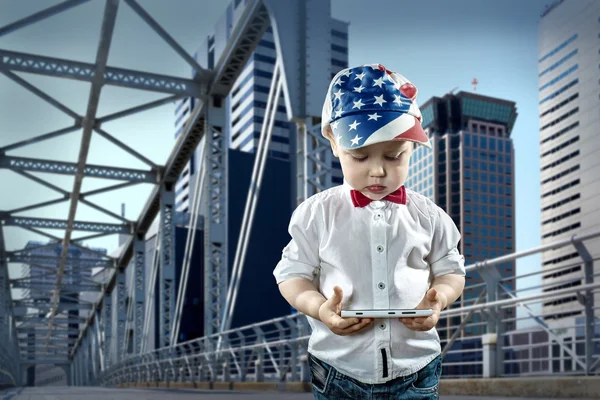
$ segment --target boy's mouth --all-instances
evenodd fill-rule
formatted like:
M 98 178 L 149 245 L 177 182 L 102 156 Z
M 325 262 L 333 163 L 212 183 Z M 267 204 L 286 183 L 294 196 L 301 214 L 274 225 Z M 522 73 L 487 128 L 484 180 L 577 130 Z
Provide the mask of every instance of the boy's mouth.
M 370 192 L 375 193 L 379 193 L 385 190 L 386 188 L 386 186 L 376 185 L 370 185 L 372 186 L 367 186 L 365 189 Z

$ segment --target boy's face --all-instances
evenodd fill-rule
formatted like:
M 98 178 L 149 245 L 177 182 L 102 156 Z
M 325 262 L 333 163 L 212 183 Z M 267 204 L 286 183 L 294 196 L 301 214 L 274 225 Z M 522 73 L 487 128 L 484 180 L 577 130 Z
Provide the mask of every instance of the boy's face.
M 354 150 L 346 150 L 338 146 L 331 136 L 329 137 L 334 155 L 339 158 L 344 177 L 348 184 L 372 200 L 379 200 L 398 189 L 405 182 L 408 172 L 409 161 L 413 150 L 413 143 L 409 141 L 390 141 L 377 143 Z

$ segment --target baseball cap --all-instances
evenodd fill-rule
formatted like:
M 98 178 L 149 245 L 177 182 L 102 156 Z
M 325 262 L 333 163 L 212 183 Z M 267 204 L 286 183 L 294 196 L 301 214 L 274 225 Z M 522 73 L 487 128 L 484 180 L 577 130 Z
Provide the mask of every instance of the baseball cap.
M 331 81 L 322 110 L 321 131 L 326 138 L 326 128 L 329 124 L 339 146 L 346 149 L 355 149 L 385 141 L 400 140 L 411 141 L 431 148 L 430 142 L 421 125 L 422 117 L 416 101 L 417 89 L 407 78 L 395 72 L 390 71 L 380 64 L 368 64 L 357 67 L 344 69 L 338 72 Z

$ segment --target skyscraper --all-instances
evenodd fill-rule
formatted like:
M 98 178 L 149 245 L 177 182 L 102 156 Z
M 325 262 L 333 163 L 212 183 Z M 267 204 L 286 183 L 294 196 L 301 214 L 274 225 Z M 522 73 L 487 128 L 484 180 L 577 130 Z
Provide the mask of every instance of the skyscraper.
M 557 1 L 545 10 L 539 23 L 539 91 L 541 198 L 541 231 L 543 244 L 549 243 L 597 230 L 600 225 L 600 208 L 597 204 L 600 174 L 600 159 L 596 154 L 600 147 L 600 137 L 597 130 L 600 125 L 600 107 L 599 94 L 600 2 L 593 0 Z M 549 291 L 578 286 L 584 283 L 584 268 L 578 251 L 571 246 L 543 253 L 543 291 Z M 583 316 L 583 307 L 574 293 L 563 298 L 545 302 L 543 311 L 549 324 L 554 327 L 573 327 L 574 318 Z M 594 259 L 600 255 L 599 242 L 586 242 L 586 246 Z M 597 296 L 596 307 L 600 304 Z
M 276 58 L 275 44 L 272 28 L 269 27 L 234 84 L 230 93 L 226 100 L 227 113 L 226 120 L 226 130 L 229 136 L 229 145 L 231 149 L 254 153 L 257 148 L 264 116 Z M 329 58 L 311 57 L 311 68 L 329 69 L 332 78 L 339 70 L 348 67 L 348 23 L 329 18 L 331 5 L 329 0 L 313 2 L 311 12 L 315 12 L 315 7 L 319 7 L 319 19 L 314 16 L 307 19 L 307 30 L 311 29 L 311 24 L 322 24 L 324 15 L 330 28 L 330 38 L 323 38 L 331 43 Z M 229 37 L 246 4 L 246 0 L 234 0 L 229 5 L 225 13 L 216 25 L 213 32 L 200 47 L 195 58 L 202 64 L 212 69 L 225 47 L 224 40 Z M 290 136 L 296 134 L 295 124 L 288 122 L 282 94 L 279 100 L 268 155 L 281 160 L 289 160 L 290 148 Z M 190 211 L 190 192 L 194 193 L 192 177 L 197 169 L 199 150 L 184 170 L 180 179 L 176 186 L 176 205 L 178 211 Z M 175 137 L 179 137 L 195 103 L 195 99 L 188 98 L 182 100 L 175 108 Z M 339 163 L 333 162 L 333 184 L 341 184 L 343 180 Z M 296 32 L 282 29 L 280 35 L 296 34 Z M 218 35 L 224 30 L 228 31 L 226 35 Z M 327 88 L 323 87 L 323 98 Z
M 56 283 L 59 259 L 63 248 L 62 243 L 45 243 L 37 241 L 29 241 L 26 245 L 23 255 L 31 258 L 31 264 L 22 264 L 22 276 L 30 280 L 27 285 L 32 289 L 25 289 L 22 296 L 31 300 L 32 304 L 40 303 L 40 309 L 35 312 L 43 319 L 47 313 L 46 307 L 50 304 L 52 293 L 48 288 L 53 288 Z M 70 245 L 67 257 L 69 261 L 65 266 L 61 284 L 71 286 L 71 289 L 63 289 L 60 303 L 76 303 L 85 301 L 82 297 L 82 293 L 76 289 L 76 284 L 90 284 L 93 268 L 107 253 L 106 249 L 98 248 L 88 248 L 90 251 Z M 52 365 L 36 365 L 35 370 L 35 386 L 58 385 L 67 385 L 66 372 L 60 367 Z M 70 319 L 74 322 L 68 324 L 60 323 L 60 326 L 78 330 L 81 326 L 79 318 L 89 314 L 88 310 L 63 310 L 59 308 L 54 320 Z M 46 334 L 31 334 L 31 339 L 39 343 L 44 343 Z M 73 342 L 79 335 L 70 333 L 68 337 L 71 341 L 66 347 L 71 347 Z
M 462 234 L 459 251 L 465 256 L 467 265 L 513 252 L 515 248 L 514 179 L 514 150 L 510 135 L 517 115 L 515 103 L 474 93 L 461 92 L 429 99 L 421 108 L 423 119 L 422 124 L 431 139 L 432 150 L 417 145 L 411 158 L 410 171 L 406 186 L 428 197 L 449 214 Z M 467 288 L 455 306 L 470 305 L 480 294 L 485 285 L 471 286 L 484 282 L 478 272 L 467 275 Z M 498 269 L 502 278 L 510 278 L 502 283 L 508 288 L 515 290 L 514 280 L 509 280 L 515 273 L 514 262 L 501 264 Z M 485 333 L 485 327 L 479 315 L 474 315 L 473 321 L 482 325 L 467 328 L 464 333 L 471 335 Z M 453 332 L 438 328 L 442 339 L 449 337 Z M 515 316 L 514 308 L 508 308 L 504 318 Z M 514 329 L 514 323 L 509 323 L 506 329 Z

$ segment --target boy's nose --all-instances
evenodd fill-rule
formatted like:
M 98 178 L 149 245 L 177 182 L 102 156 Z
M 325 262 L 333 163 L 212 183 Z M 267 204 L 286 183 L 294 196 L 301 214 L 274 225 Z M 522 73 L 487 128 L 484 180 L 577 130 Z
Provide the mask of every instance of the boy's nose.
M 370 176 L 376 177 L 380 177 L 385 176 L 385 170 L 382 164 L 378 163 L 373 163 L 370 167 Z

